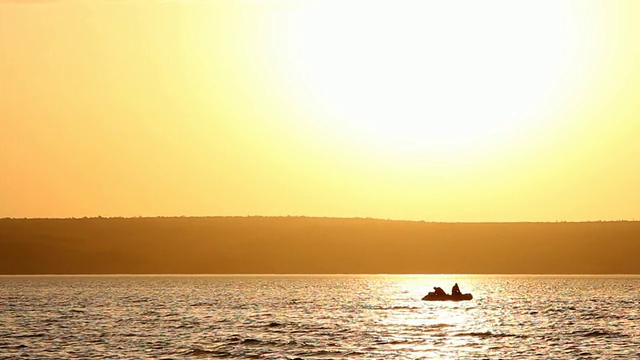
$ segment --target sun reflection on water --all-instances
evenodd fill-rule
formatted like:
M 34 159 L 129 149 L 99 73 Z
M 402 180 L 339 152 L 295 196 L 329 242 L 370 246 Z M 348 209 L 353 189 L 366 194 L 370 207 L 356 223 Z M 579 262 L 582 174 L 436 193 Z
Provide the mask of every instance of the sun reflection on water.
M 478 283 L 486 282 L 486 278 L 478 282 L 479 277 L 467 275 L 446 275 L 412 275 L 392 276 L 393 281 L 386 282 L 389 294 L 401 292 L 404 296 L 395 300 L 394 311 L 385 313 L 379 320 L 380 325 L 385 327 L 394 334 L 394 338 L 390 340 L 391 348 L 398 350 L 406 349 L 406 344 L 410 342 L 412 356 L 433 358 L 442 355 L 442 350 L 455 351 L 464 349 L 465 353 L 487 351 L 487 347 L 481 340 L 495 334 L 494 325 L 497 320 L 495 316 L 479 308 L 478 303 L 486 303 L 488 290 Z M 442 287 L 447 293 L 451 293 L 451 289 L 454 283 L 458 283 L 462 293 L 472 293 L 475 298 L 469 301 L 421 301 L 422 297 L 432 290 L 434 286 Z M 402 340 L 398 339 L 397 329 L 411 330 L 400 333 Z M 456 356 L 452 352 L 447 356 Z

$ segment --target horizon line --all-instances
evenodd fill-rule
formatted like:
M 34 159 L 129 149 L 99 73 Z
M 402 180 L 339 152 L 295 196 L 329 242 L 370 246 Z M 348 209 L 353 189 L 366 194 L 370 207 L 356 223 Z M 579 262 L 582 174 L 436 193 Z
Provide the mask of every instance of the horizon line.
M 0 217 L 0 220 L 96 220 L 100 219 L 104 220 L 127 219 L 172 219 L 189 218 L 196 219 L 219 218 L 240 218 L 244 219 L 251 218 L 294 218 L 317 219 L 364 220 L 374 220 L 379 221 L 402 222 L 429 223 L 446 224 L 494 224 L 545 223 L 598 223 L 621 222 L 639 222 L 640 220 L 633 219 L 599 220 L 525 220 L 503 221 L 454 221 L 420 220 L 398 219 L 387 218 L 365 217 L 320 216 L 298 215 L 167 215 L 145 216 L 84 216 L 78 217 L 74 216 L 68 217 Z
M 538 276 L 543 277 L 549 276 L 552 277 L 575 276 L 627 276 L 640 277 L 640 273 L 43 273 L 21 274 L 5 274 L 0 273 L 0 277 L 19 276 L 118 276 L 213 276 L 217 277 L 230 276 L 244 277 L 257 276 L 360 276 L 435 276 L 439 277 L 460 276 L 530 276 L 534 277 Z

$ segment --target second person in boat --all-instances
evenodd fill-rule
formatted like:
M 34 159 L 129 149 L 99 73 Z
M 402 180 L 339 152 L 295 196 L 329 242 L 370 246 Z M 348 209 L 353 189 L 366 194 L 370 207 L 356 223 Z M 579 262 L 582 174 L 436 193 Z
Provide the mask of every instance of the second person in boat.
M 457 296 L 462 295 L 462 294 L 457 283 L 455 283 L 452 289 L 452 294 L 453 296 Z

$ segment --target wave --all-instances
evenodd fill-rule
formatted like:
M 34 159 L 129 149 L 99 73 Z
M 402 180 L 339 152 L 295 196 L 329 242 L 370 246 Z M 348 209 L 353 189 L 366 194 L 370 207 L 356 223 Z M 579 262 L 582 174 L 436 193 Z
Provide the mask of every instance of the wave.
M 250 338 L 246 338 L 248 339 L 242 339 L 244 340 L 240 341 L 240 344 L 245 345 L 257 345 L 265 343 L 271 343 L 269 342 L 265 342 L 258 339 Z
M 142 303 L 151 302 L 152 300 L 151 298 L 147 298 L 143 297 L 139 298 L 134 298 L 127 296 L 128 297 L 124 297 L 123 300 L 129 303 Z
M 571 332 L 571 335 L 583 337 L 610 337 L 614 338 L 625 337 L 629 336 L 629 335 L 612 331 L 608 331 L 600 329 L 595 329 L 593 330 L 576 330 Z
M 291 340 L 285 339 L 261 339 L 249 337 L 243 337 L 239 335 L 232 335 L 220 341 L 222 343 L 227 346 L 256 346 L 254 347 L 265 346 L 274 347 L 290 345 L 293 343 L 298 344 L 297 342 Z
M 202 307 L 202 306 L 206 307 L 213 306 L 213 304 L 211 302 L 207 301 L 199 301 L 190 305 L 190 306 L 195 307 Z
M 209 357 L 213 356 L 221 358 L 231 358 L 235 355 L 227 351 L 215 350 L 207 350 L 200 348 L 195 348 L 188 351 L 183 354 L 184 356 L 197 357 Z
M 518 334 L 497 333 L 493 333 L 490 331 L 486 331 L 484 332 L 466 332 L 454 334 L 453 336 L 460 337 L 469 337 L 492 338 L 514 337 L 518 338 L 524 338 L 528 337 L 526 335 Z
M 44 337 L 47 335 L 44 333 L 35 333 L 31 334 L 20 334 L 8 335 L 9 337 L 16 338 L 33 338 L 40 337 Z
M 444 323 L 438 323 L 436 324 L 435 324 L 427 326 L 427 328 L 439 329 L 440 328 L 451 327 L 455 325 Z
M 321 350 L 313 351 L 309 351 L 302 353 L 298 353 L 297 355 L 308 357 L 328 357 L 339 358 L 352 357 L 360 355 L 361 356 L 367 354 L 361 351 L 351 350 L 335 350 L 323 349 Z
M 376 344 L 385 345 L 408 345 L 417 344 L 421 344 L 425 341 L 422 339 L 410 339 L 412 338 L 402 339 L 394 338 L 392 339 L 379 339 L 375 341 Z
M 141 316 L 159 316 L 160 314 L 159 312 L 152 310 L 147 310 L 140 313 Z
M 420 309 L 419 307 L 406 305 L 398 305 L 396 306 L 386 306 L 376 308 L 379 310 L 416 310 Z

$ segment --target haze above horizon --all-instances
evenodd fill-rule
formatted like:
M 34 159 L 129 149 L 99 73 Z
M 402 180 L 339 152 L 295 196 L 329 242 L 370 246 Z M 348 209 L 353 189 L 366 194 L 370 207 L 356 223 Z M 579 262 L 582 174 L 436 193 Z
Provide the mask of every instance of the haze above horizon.
M 469 1 L 356 0 L 192 1 L 0 1 L 0 217 L 33 218 L 171 216 L 293 216 L 421 220 L 437 222 L 506 222 L 636 220 L 640 211 L 640 66 L 640 2 L 631 0 L 599 1 Z

